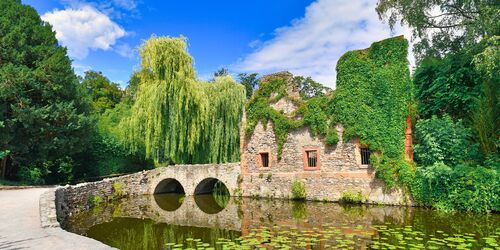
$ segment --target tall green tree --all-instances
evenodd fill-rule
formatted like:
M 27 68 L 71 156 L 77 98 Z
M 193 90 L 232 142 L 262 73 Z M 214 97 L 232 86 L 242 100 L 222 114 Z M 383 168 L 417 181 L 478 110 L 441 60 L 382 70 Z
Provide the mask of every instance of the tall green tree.
M 330 89 L 315 81 L 310 77 L 296 76 L 295 78 L 294 76 L 294 81 L 297 85 L 299 87 L 299 91 L 301 98 L 305 100 L 313 97 L 324 96 Z
M 134 72 L 131 76 L 129 82 L 128 80 L 128 85 L 125 90 L 124 93 L 124 98 L 127 103 L 131 104 L 136 101 L 135 100 L 137 95 L 137 91 L 140 81 L 140 76 L 139 72 Z
M 238 161 L 239 155 L 235 152 L 239 151 L 239 123 L 241 118 L 245 92 L 243 86 L 236 84 L 230 76 L 216 77 L 214 83 L 197 82 L 192 59 L 188 53 L 185 38 L 152 37 L 144 43 L 140 49 L 141 67 L 139 74 L 140 81 L 135 102 L 132 108 L 131 115 L 125 125 L 127 133 L 126 139 L 132 151 L 145 151 L 146 157 L 153 159 L 159 163 L 193 163 Z
M 464 119 L 468 117 L 475 108 L 475 99 L 481 94 L 481 78 L 472 61 L 474 56 L 474 52 L 463 50 L 462 51 L 450 53 L 443 58 L 429 57 L 423 60 L 415 71 L 414 76 L 414 81 L 416 89 L 416 97 L 418 101 L 418 108 L 421 118 L 429 118 L 433 115 L 441 115 L 448 114 L 456 119 Z
M 435 0 L 431 1 L 395 0 L 379 0 L 376 9 L 380 18 L 387 21 L 392 28 L 399 22 L 412 28 L 413 37 L 419 39 L 414 49 L 418 60 L 430 55 L 441 56 L 452 51 L 458 51 L 465 47 L 472 45 L 483 38 L 500 34 L 500 2 L 495 0 Z
M 238 79 L 240 83 L 241 84 L 245 87 L 246 93 L 246 98 L 249 99 L 252 95 L 254 91 L 258 85 L 259 80 L 257 76 L 259 75 L 256 73 L 250 73 L 252 74 L 245 73 L 241 73 L 239 74 L 238 75 Z
M 48 23 L 42 21 L 36 11 L 31 7 L 21 4 L 21 0 L 2 0 L 0 4 L 0 120 L 4 122 L 4 127 L 0 128 L 0 151 L 9 150 L 10 154 L 4 162 L 7 177 L 14 179 L 21 169 L 24 177 L 29 178 L 33 177 L 39 181 L 43 176 L 47 182 L 62 182 L 67 181 L 71 178 L 72 170 L 72 160 L 71 156 L 85 148 L 86 136 L 90 127 L 91 121 L 87 116 L 90 108 L 89 101 L 85 96 L 85 92 L 74 73 L 64 47 L 59 46 L 51 27 Z
M 484 41 L 485 47 L 483 51 L 477 54 L 473 60 L 477 70 L 480 74 L 480 78 L 482 81 L 482 91 L 480 96 L 476 100 L 476 108 L 472 116 L 474 130 L 476 131 L 478 140 L 482 150 L 486 157 L 491 157 L 500 159 L 500 76 L 500 36 L 495 36 Z
M 87 71 L 81 82 L 84 86 L 88 93 L 91 97 L 94 110 L 101 114 L 104 110 L 113 108 L 116 104 L 120 102 L 124 94 L 117 83 L 112 82 L 100 72 L 94 71 Z
M 225 76 L 229 75 L 229 72 L 227 68 L 223 67 L 214 72 L 213 77 L 214 75 L 214 79 L 216 77 Z

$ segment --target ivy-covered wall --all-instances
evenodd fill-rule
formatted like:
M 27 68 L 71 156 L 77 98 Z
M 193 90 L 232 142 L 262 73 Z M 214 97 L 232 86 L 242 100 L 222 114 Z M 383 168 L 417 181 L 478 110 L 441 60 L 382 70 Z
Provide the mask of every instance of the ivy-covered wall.
M 337 64 L 337 86 L 336 90 L 323 96 L 314 97 L 305 101 L 296 96 L 291 94 L 290 88 L 295 87 L 290 73 L 277 73 L 263 79 L 258 89 L 246 105 L 247 122 L 245 134 L 250 137 L 259 121 L 265 126 L 270 120 L 272 122 L 278 148 L 278 160 L 280 160 L 284 145 L 291 130 L 297 129 L 303 126 L 307 126 L 313 135 L 322 137 L 327 144 L 334 145 L 338 143 L 338 136 L 334 125 L 341 123 L 344 127 L 343 141 L 348 141 L 354 138 L 359 138 L 361 144 L 366 145 L 378 154 L 373 154 L 371 161 L 376 170 L 376 175 L 385 182 L 388 189 L 406 183 L 414 176 L 413 166 L 404 160 L 406 117 L 414 112 L 413 84 L 410 78 L 409 65 L 407 58 L 408 52 L 408 41 L 401 36 L 373 43 L 369 48 L 347 52 L 339 60 Z M 294 103 L 298 108 L 289 114 L 274 109 L 273 104 L 283 98 Z
M 264 77 L 260 80 L 260 85 L 246 105 L 247 120 L 245 130 L 246 136 L 251 136 L 258 122 L 262 122 L 265 126 L 271 120 L 278 145 L 278 159 L 280 159 L 282 154 L 283 146 L 289 134 L 290 130 L 296 129 L 306 125 L 310 128 L 311 133 L 316 136 L 326 136 L 326 143 L 332 145 L 337 143 L 338 139 L 332 117 L 332 111 L 329 104 L 332 99 L 328 96 L 320 96 L 311 98 L 306 101 L 302 100 L 294 89 L 298 87 L 293 81 L 293 76 L 287 72 L 281 72 Z M 298 106 L 296 110 L 289 114 L 280 111 L 273 108 L 273 104 L 278 102 L 282 97 Z
M 334 103 L 334 113 L 337 121 L 343 124 L 345 128 L 344 139 L 359 138 L 361 144 L 367 145 L 371 150 L 380 152 L 379 157 L 372 158 L 372 162 L 377 171 L 377 177 L 383 179 L 390 188 L 400 183 L 405 183 L 408 176 L 412 174 L 411 167 L 404 159 L 404 145 L 406 122 L 407 115 L 411 114 L 413 109 L 413 85 L 410 77 L 409 66 L 407 58 L 408 42 L 404 37 L 400 36 L 374 43 L 367 49 L 348 52 L 341 57 L 337 64 L 337 86 Z

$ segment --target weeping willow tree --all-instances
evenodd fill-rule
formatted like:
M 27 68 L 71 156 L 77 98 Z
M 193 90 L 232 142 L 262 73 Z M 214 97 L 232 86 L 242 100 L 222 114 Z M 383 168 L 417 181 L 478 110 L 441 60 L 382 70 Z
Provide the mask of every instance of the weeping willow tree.
M 158 163 L 197 163 L 230 162 L 239 160 L 239 127 L 245 95 L 244 87 L 238 84 L 229 76 L 219 77 L 212 83 L 198 81 L 193 66 L 193 60 L 187 51 L 186 38 L 152 37 L 144 43 L 140 49 L 141 63 L 141 69 L 139 73 L 140 83 L 138 89 L 136 101 L 132 108 L 131 116 L 125 121 L 126 133 L 126 140 L 132 152 L 144 151 L 147 157 Z

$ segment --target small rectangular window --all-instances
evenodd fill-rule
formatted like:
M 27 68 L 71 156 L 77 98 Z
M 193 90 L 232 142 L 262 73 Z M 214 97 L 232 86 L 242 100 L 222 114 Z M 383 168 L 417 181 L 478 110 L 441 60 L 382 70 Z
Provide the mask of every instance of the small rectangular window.
M 260 153 L 262 167 L 269 167 L 269 153 Z
M 307 155 L 307 159 L 308 165 L 309 168 L 313 168 L 317 167 L 317 151 L 315 150 L 311 151 L 306 151 Z
M 364 165 L 368 165 L 369 163 L 370 155 L 371 153 L 369 149 L 367 148 L 362 148 L 360 149 L 361 155 L 361 164 Z

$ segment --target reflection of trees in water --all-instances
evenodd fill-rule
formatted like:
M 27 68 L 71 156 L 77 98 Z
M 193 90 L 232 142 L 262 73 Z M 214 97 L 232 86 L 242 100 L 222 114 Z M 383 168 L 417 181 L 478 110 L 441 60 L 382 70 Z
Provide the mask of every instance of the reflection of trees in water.
M 229 191 L 225 185 L 224 184 L 224 183 L 218 180 L 214 185 L 213 194 L 215 200 L 220 207 L 225 208 L 227 205 L 230 199 L 230 195 Z
M 116 222 L 105 225 L 99 225 L 89 231 L 90 236 L 107 244 L 122 250 L 157 249 L 165 249 L 166 243 L 183 243 L 185 247 L 193 243 L 186 240 L 188 239 L 199 239 L 214 246 L 219 238 L 231 239 L 235 239 L 241 236 L 241 233 L 237 231 L 226 230 L 218 228 L 203 228 L 183 226 L 163 224 L 158 224 L 151 220 L 127 219 L 122 218 L 118 223 L 122 225 L 117 227 Z M 110 230 L 113 225 L 112 234 Z
M 294 226 L 303 229 L 326 226 L 335 226 L 339 231 L 345 226 L 352 231 L 360 225 L 366 226 L 385 225 L 389 228 L 403 228 L 410 225 L 414 229 L 429 235 L 435 234 L 438 229 L 451 235 L 455 233 L 476 233 L 483 236 L 493 233 L 500 227 L 500 218 L 499 214 L 483 215 L 478 214 L 468 215 L 463 213 L 443 214 L 430 209 L 416 208 L 377 206 L 343 206 L 333 203 L 309 202 L 294 202 L 283 200 L 276 200 L 241 198 L 234 201 L 229 201 L 228 205 L 221 214 L 222 209 L 213 194 L 186 197 L 185 205 L 177 210 L 175 222 L 168 219 L 170 213 L 156 213 L 159 211 L 147 207 L 150 202 L 156 202 L 147 196 L 120 200 L 119 203 L 107 204 L 97 209 L 87 211 L 76 216 L 81 220 L 72 221 L 70 231 L 77 232 L 121 249 L 152 249 L 165 247 L 165 243 L 174 242 L 186 242 L 187 238 L 196 238 L 213 245 L 220 238 L 233 239 L 239 237 L 240 232 L 214 228 L 208 228 L 216 225 L 224 225 L 235 230 L 254 228 L 265 226 L 278 226 L 285 227 Z M 179 223 L 186 226 L 171 225 L 166 223 Z M 214 223 L 213 218 L 217 218 L 218 223 Z M 239 226 L 235 221 L 240 222 L 238 218 L 242 219 Z M 204 213 L 213 215 L 205 216 Z M 174 203 L 179 202 L 176 198 Z

